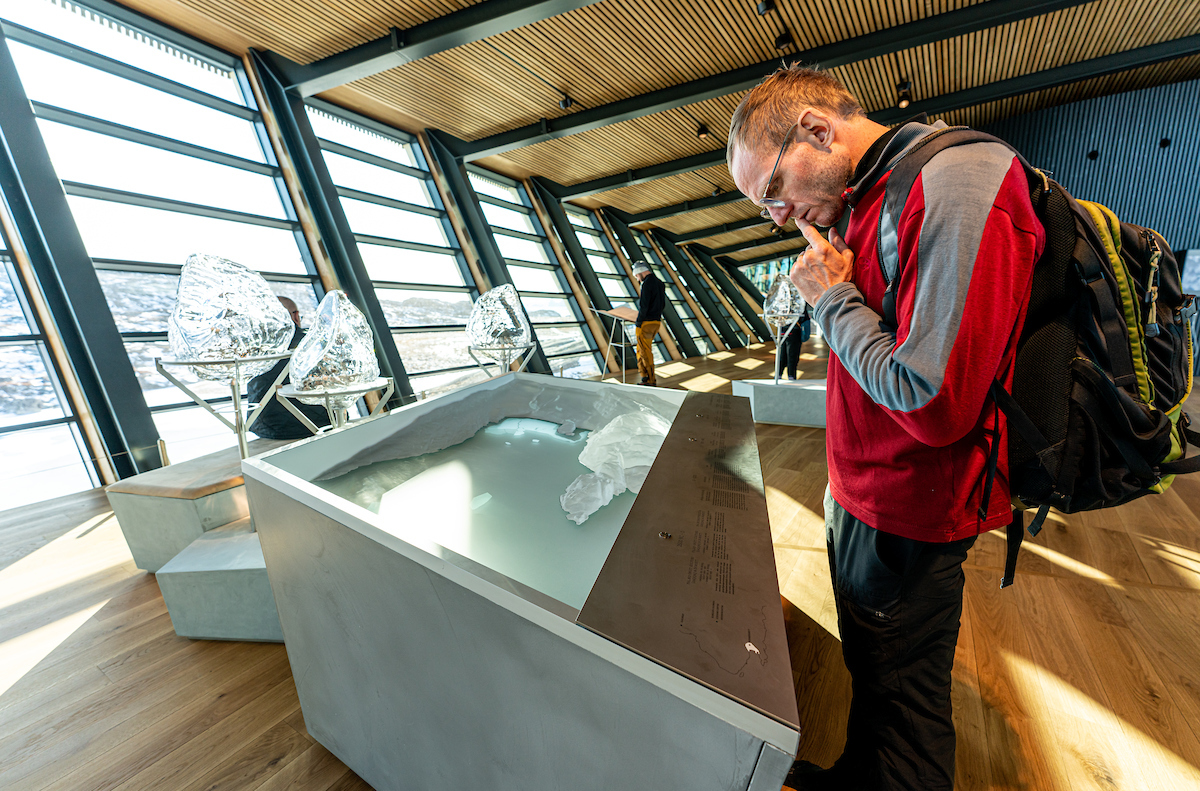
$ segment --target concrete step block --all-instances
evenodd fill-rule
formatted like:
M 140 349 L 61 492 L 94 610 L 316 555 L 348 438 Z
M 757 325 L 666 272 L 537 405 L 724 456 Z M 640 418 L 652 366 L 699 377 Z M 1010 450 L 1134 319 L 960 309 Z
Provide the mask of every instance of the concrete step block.
M 283 638 L 275 603 L 268 579 L 259 537 L 248 517 L 203 533 L 157 571 L 156 576 L 177 635 L 195 639 L 283 642 Z

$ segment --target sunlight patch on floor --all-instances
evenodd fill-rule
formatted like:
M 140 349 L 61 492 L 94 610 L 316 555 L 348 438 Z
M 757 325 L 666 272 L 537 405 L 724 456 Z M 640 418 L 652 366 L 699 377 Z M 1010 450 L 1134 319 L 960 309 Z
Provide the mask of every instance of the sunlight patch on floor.
M 717 352 L 707 355 L 707 359 L 721 361 L 735 356 L 734 352 L 724 351 Z
M 4 641 L 0 643 L 0 695 L 4 694 L 27 673 L 38 665 L 96 613 L 109 602 L 105 599 L 46 625 Z
M 1023 701 L 1020 711 L 1028 716 L 1034 732 L 1032 741 L 1049 761 L 1059 761 L 1069 784 L 1045 791 L 1067 791 L 1071 788 L 1154 789 L 1200 789 L 1200 770 L 1163 745 L 1153 734 L 1146 733 L 1113 711 L 1109 703 L 1095 700 L 1046 668 L 1007 651 L 1001 651 L 1017 694 Z M 1072 720 L 1078 727 L 1064 727 L 1065 720 Z
M 1022 550 L 1039 556 L 1067 571 L 1082 577 L 1103 583 L 1116 588 L 1123 589 L 1122 585 L 1113 577 L 1093 567 L 1047 547 L 1026 540 L 1022 545 Z M 993 536 L 995 540 L 1007 541 L 1003 531 L 995 531 L 984 535 Z
M 656 366 L 656 376 L 667 376 L 667 377 L 679 375 L 695 370 L 694 366 L 681 362 L 676 361 L 666 364 Z
M 710 373 L 706 373 L 680 383 L 678 386 L 684 389 L 703 392 L 711 392 L 730 382 L 730 380 Z
M 737 367 L 749 370 L 753 370 L 761 366 L 766 364 L 767 361 L 755 359 L 746 359 L 733 364 Z
M 120 530 L 110 510 L 88 519 L 52 541 L 6 567 L 0 570 L 0 608 L 6 608 L 57 589 L 104 569 L 132 559 L 124 539 L 109 541 L 108 530 Z

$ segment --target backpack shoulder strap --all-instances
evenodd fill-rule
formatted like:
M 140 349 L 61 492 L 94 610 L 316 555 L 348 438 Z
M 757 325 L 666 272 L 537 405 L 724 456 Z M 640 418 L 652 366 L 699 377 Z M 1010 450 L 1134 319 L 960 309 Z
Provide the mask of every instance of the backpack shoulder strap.
M 882 255 L 885 248 L 882 244 L 885 222 L 894 234 L 899 225 L 900 218 L 916 180 L 924 166 L 935 156 L 946 149 L 977 142 L 993 142 L 1002 144 L 1014 153 L 1028 173 L 1037 173 L 1009 144 L 989 134 L 965 127 L 949 127 L 928 135 L 916 143 L 894 166 L 886 184 L 884 205 L 881 209 L 877 238 L 880 255 L 879 263 L 886 287 L 883 299 L 884 323 L 893 330 L 898 327 L 895 306 L 895 289 L 901 278 L 903 261 L 895 260 L 891 276 Z

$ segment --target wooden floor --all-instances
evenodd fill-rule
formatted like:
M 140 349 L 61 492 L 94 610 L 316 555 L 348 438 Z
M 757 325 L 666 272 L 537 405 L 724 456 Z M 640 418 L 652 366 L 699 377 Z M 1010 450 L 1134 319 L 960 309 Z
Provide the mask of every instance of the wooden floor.
M 0 789 L 153 789 L 163 791 L 182 789 L 367 789 L 365 784 L 306 734 L 283 646 L 186 640 L 174 635 L 153 576 L 136 570 L 102 493 L 94 492 L 0 513 Z M 954 676 L 959 790 L 1091 791 L 1200 789 L 1200 480 L 1184 479 L 1167 493 L 1097 514 L 1057 518 L 1024 550 L 1017 585 L 1001 593 L 998 589 L 1004 542 L 1000 535 L 983 535 L 969 557 L 964 617 Z M 800 756 L 827 766 L 841 752 L 849 695 L 848 677 L 841 660 L 823 537 L 821 499 L 826 480 L 824 432 L 760 424 L 758 432 L 804 737 Z M 733 378 L 770 376 L 772 353 L 762 347 L 659 367 L 660 385 L 729 393 Z M 817 349 L 801 362 L 805 377 L 823 376 L 824 360 Z

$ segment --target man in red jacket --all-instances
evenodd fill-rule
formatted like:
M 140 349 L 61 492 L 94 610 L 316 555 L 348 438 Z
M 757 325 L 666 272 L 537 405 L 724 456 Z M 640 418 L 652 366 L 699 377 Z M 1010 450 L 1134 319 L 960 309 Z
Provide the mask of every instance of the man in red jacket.
M 962 609 L 963 561 L 978 534 L 1011 522 L 1005 452 L 987 503 L 982 502 L 990 447 L 1007 448 L 1006 424 L 987 395 L 993 380 L 1011 387 L 1015 347 L 1025 312 L 1034 264 L 1043 250 L 1044 232 L 1031 207 L 1026 175 L 1011 151 L 996 143 L 977 143 L 943 150 L 923 168 L 894 226 L 882 208 L 889 171 L 915 144 L 938 128 L 918 119 L 890 129 L 870 121 L 845 86 L 823 71 L 793 67 L 776 72 L 747 95 L 733 116 L 728 149 L 729 168 L 739 189 L 781 226 L 793 218 L 810 244 L 790 274 L 812 311 L 831 350 L 827 396 L 828 489 L 825 502 L 827 543 L 845 662 L 851 674 L 853 696 L 843 756 L 828 770 L 797 762 L 788 784 L 798 789 L 912 789 L 949 791 L 953 788 L 955 740 L 950 698 L 951 674 Z M 883 323 L 884 266 L 892 278 L 902 258 L 893 329 Z M 838 224 L 848 205 L 853 206 L 844 237 L 833 228 L 825 239 L 816 227 Z

